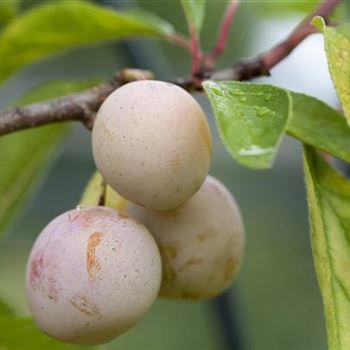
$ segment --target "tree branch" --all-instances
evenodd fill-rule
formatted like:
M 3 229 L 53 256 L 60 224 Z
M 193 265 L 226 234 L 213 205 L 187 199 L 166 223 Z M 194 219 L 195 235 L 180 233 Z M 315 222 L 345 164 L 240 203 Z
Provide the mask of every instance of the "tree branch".
M 106 97 L 114 90 L 121 85 L 134 80 L 149 79 L 153 77 L 152 73 L 146 71 L 131 69 L 125 69 L 115 76 L 110 83 L 102 84 L 90 89 L 75 94 L 33 104 L 28 106 L 18 108 L 11 108 L 0 112 L 0 136 L 16 131 L 56 122 L 71 121 L 80 121 L 91 129 L 97 111 Z M 189 91 L 202 90 L 201 85 L 198 84 L 198 79 L 204 80 L 210 78 L 214 80 L 246 80 L 265 75 L 269 75 L 269 71 L 292 52 L 298 44 L 309 35 L 315 32 L 314 28 L 310 24 L 310 20 L 315 16 L 321 16 L 327 18 L 341 0 L 324 0 L 317 9 L 298 25 L 295 29 L 285 40 L 253 59 L 247 60 L 243 60 L 233 65 L 231 68 L 211 73 L 206 72 L 202 72 L 202 76 L 188 79 L 176 79 L 172 82 L 180 86 Z
M 67 96 L 37 103 L 23 107 L 10 108 L 0 113 L 0 135 L 24 129 L 31 128 L 55 122 L 74 121 L 81 121 L 90 129 L 92 126 L 94 116 L 102 102 L 113 90 L 119 86 L 116 82 L 100 85 L 85 91 Z
M 75 121 L 81 121 L 88 129 L 92 129 L 95 115 L 105 98 L 117 88 L 123 84 L 136 80 L 152 79 L 154 75 L 150 72 L 145 70 L 131 69 L 124 69 L 115 75 L 111 82 L 98 85 L 90 89 L 85 90 L 81 92 L 45 101 L 22 107 L 10 108 L 0 112 L 0 136 L 16 131 L 35 127 L 56 122 Z

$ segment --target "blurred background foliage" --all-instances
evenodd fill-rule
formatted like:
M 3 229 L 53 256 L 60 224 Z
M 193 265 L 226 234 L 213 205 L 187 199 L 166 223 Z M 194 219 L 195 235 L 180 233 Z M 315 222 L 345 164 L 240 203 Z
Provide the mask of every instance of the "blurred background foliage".
M 246 226 L 247 238 L 246 254 L 238 280 L 225 297 L 233 318 L 234 325 L 222 322 L 223 312 L 219 313 L 218 301 L 196 303 L 164 300 L 159 300 L 145 319 L 132 330 L 105 347 L 109 349 L 140 350 L 157 350 L 230 349 L 230 339 L 240 344 L 239 350 L 326 350 L 325 332 L 321 301 L 312 264 L 302 170 L 300 144 L 289 138 L 285 139 L 273 170 L 256 172 L 246 169 L 232 161 L 218 138 L 209 104 L 203 96 L 198 95 L 198 99 L 207 112 L 214 139 L 214 154 L 211 173 L 223 181 L 232 191 L 240 205 Z M 5 148 L 0 149 L 0 186 L 7 186 L 17 176 L 27 177 L 13 206 L 17 206 L 27 187 L 31 184 L 31 195 L 19 214 L 12 222 L 0 244 L 0 299 L 7 303 L 17 315 L 28 315 L 24 292 L 25 265 L 32 243 L 45 224 L 55 216 L 75 206 L 87 181 L 94 170 L 89 133 L 82 125 L 74 125 L 58 150 L 47 155 L 49 165 L 44 172 L 45 176 L 37 176 L 35 171 L 24 176 L 21 170 L 29 160 L 19 154 L 16 163 L 6 163 Z M 148 39 L 135 41 L 108 43 L 76 48 L 33 64 L 19 71 L 0 86 L 0 107 L 43 99 L 81 89 L 99 81 L 108 80 L 116 70 L 126 67 L 140 67 L 154 71 L 159 80 L 188 74 L 190 63 L 188 53 L 168 43 Z M 254 55 L 282 39 L 318 1 L 243 1 L 232 26 L 228 49 L 218 64 L 226 68 L 239 58 Z M 338 102 L 329 77 L 321 36 L 309 37 L 289 58 L 272 70 L 271 78 L 261 80 L 316 96 L 335 106 Z M 179 32 L 186 33 L 187 28 L 179 1 L 134 1 L 101 0 L 95 2 L 102 5 L 120 8 L 136 6 L 156 14 L 172 23 Z M 203 49 L 210 49 L 216 37 L 217 27 L 226 1 L 208 1 L 202 36 Z M 0 1 L 0 28 L 22 13 L 46 0 L 11 1 Z M 25 131 L 6 152 L 15 152 L 16 147 L 41 147 L 31 133 L 29 138 Z M 2 180 L 2 169 L 13 167 L 13 175 Z M 5 210 L 10 203 L 0 197 L 0 210 Z M 340 19 L 347 14 L 344 7 L 337 12 Z M 54 125 L 53 130 L 62 130 Z

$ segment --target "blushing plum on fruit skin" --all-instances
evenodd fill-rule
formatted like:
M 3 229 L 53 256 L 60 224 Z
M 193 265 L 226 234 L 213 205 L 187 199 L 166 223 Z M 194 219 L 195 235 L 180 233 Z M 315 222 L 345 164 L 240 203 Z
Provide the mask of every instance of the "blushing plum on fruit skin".
M 143 222 L 156 239 L 161 253 L 163 266 L 163 277 L 160 296 L 175 298 L 204 299 L 215 297 L 229 287 L 237 273 L 242 258 L 244 246 L 244 230 L 239 209 L 233 197 L 223 184 L 209 175 L 200 190 L 187 202 L 182 206 L 172 211 L 160 212 L 144 208 L 134 204 L 129 204 L 128 211 L 131 215 Z
M 115 91 L 105 100 L 97 114 L 92 133 L 92 143 L 95 162 L 102 175 L 110 186 L 122 196 L 131 201 L 156 210 L 166 210 L 175 208 L 182 204 L 194 194 L 201 186 L 208 172 L 211 159 L 211 136 L 204 112 L 196 101 L 188 92 L 173 84 L 157 81 L 137 81 L 125 85 Z
M 63 341 L 81 344 L 98 344 L 108 341 L 128 329 L 141 319 L 157 297 L 161 279 L 161 261 L 159 251 L 153 237 L 144 226 L 127 215 L 119 213 L 113 209 L 101 207 L 94 207 L 69 211 L 57 217 L 46 226 L 35 242 L 28 261 L 26 281 L 28 303 L 33 317 L 37 324 L 45 333 Z

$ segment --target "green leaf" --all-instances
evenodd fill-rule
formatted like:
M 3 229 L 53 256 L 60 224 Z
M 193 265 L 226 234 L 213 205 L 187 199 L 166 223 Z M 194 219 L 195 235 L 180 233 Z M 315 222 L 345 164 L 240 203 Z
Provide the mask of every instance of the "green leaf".
M 335 28 L 331 27 L 327 27 L 322 17 L 315 17 L 313 23 L 319 30 L 323 31 L 325 42 L 325 48 L 328 60 L 329 69 L 346 117 L 349 125 L 350 125 L 350 25 L 342 25 Z
M 293 103 L 293 108 L 292 119 L 287 129 L 287 133 L 305 143 L 318 148 L 350 163 L 350 130 L 343 115 L 332 108 L 325 103 L 313 97 L 298 93 L 291 92 Z
M 181 3 L 186 16 L 187 20 L 191 27 L 192 24 L 197 31 L 198 32 L 200 32 L 204 19 L 205 12 L 206 0 L 181 0 Z
M 324 304 L 328 336 L 329 350 L 348 350 L 350 342 L 350 330 L 348 326 L 350 322 L 350 204 L 350 181 L 332 169 L 311 147 L 306 146 L 304 153 L 305 178 L 307 190 L 310 219 L 312 248 L 316 272 Z
M 53 152 L 67 130 L 66 126 L 60 125 L 55 125 L 33 130 L 28 130 L 0 137 L 0 155 L 1 153 L 0 164 L 1 169 L 0 176 L 0 235 L 5 232 L 5 228 L 23 200 L 25 199 L 32 185 L 36 183 L 37 178 L 45 166 L 46 162 L 50 160 L 53 156 Z
M 258 1 L 253 3 L 253 9 L 258 9 L 260 13 L 269 14 L 269 15 L 279 13 L 285 14 L 289 14 L 296 11 L 301 12 L 309 13 L 314 9 L 318 2 L 306 1 L 288 1 L 272 0 L 270 1 Z
M 164 37 L 172 33 L 173 29 L 169 24 L 153 15 L 144 12 L 132 13 L 123 13 L 90 3 L 78 1 L 65 1 L 63 2 L 54 2 L 38 6 L 22 15 L 8 25 L 0 37 L 0 80 L 6 78 L 16 70 L 32 62 L 77 46 L 93 44 L 103 41 L 121 39 L 138 36 Z
M 8 305 L 7 305 L 0 300 L 0 317 L 9 316 L 7 315 L 12 315 L 13 313 L 13 312 Z M 0 345 L 1 346 L 1 342 Z M 1 350 L 1 347 L 0 348 Z
M 271 167 L 276 156 L 279 145 L 291 116 L 291 101 L 289 93 L 286 91 L 270 85 L 235 82 L 223 82 L 205 81 L 204 88 L 212 105 L 221 137 L 232 157 L 244 165 L 256 169 L 263 169 Z
M 261 14 L 265 15 L 269 17 L 279 15 L 292 15 L 296 13 L 296 12 L 308 14 L 315 10 L 318 5 L 319 7 L 319 1 L 315 0 L 302 1 L 298 0 L 290 0 L 286 1 L 276 0 L 262 0 L 258 1 L 255 1 L 251 3 L 247 2 L 252 7 L 252 11 L 256 10 L 257 14 L 261 16 Z M 339 4 L 336 8 L 332 13 L 332 19 L 337 19 L 342 20 L 346 19 L 346 5 L 348 5 L 348 1 L 344 1 L 343 3 Z
M 56 148 L 66 134 L 67 130 L 67 125 L 52 125 L 43 127 L 19 132 L 0 137 L 0 226 L 0 236 L 6 232 L 6 228 L 12 218 L 23 203 L 31 189 L 33 185 L 37 183 L 41 173 L 45 168 L 47 163 L 51 161 L 54 157 L 54 152 Z M 34 89 L 22 102 L 33 102 L 43 97 L 53 97 L 65 93 L 76 91 L 82 88 L 86 87 L 87 83 L 77 82 L 59 82 L 47 85 L 38 89 Z
M 270 167 L 273 163 L 282 137 L 285 132 L 307 144 L 311 145 L 346 161 L 350 162 L 350 130 L 343 115 L 332 108 L 325 103 L 313 97 L 268 85 L 236 82 L 220 82 L 206 81 L 204 86 L 214 111 L 219 131 L 225 145 L 233 157 L 242 164 L 251 168 L 261 169 Z
M 11 317 L 0 317 L 0 350 L 39 350 L 43 349 L 52 350 L 72 350 L 97 349 L 97 347 L 76 346 L 63 343 L 52 339 L 41 332 L 30 319 L 22 319 Z

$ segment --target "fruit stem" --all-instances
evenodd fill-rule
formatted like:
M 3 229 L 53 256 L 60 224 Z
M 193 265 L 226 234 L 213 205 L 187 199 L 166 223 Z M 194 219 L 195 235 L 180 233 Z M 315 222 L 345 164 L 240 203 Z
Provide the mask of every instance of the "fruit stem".
M 102 178 L 101 185 L 101 191 L 98 202 L 98 206 L 105 206 L 106 200 L 107 188 L 107 184 L 105 180 L 103 179 Z

